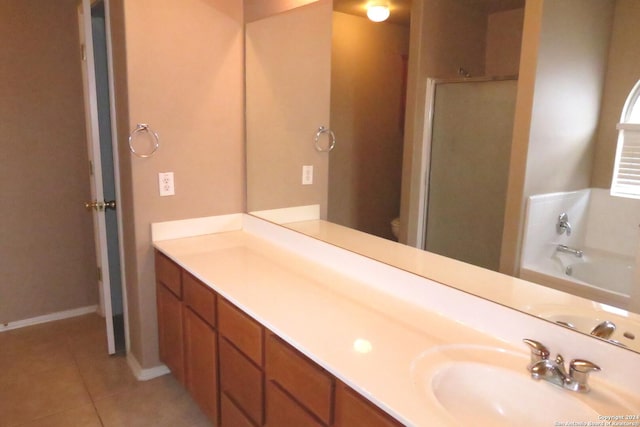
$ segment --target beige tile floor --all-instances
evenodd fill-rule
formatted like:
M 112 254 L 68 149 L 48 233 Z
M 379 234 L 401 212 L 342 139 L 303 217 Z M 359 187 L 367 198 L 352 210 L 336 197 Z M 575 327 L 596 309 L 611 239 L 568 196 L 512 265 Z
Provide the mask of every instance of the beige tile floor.
M 95 314 L 87 315 L 0 333 L 0 427 L 147 427 L 202 427 L 211 425 L 181 385 L 172 376 L 167 375 L 144 382 L 137 381 L 131 373 L 123 356 L 107 356 L 104 320 Z

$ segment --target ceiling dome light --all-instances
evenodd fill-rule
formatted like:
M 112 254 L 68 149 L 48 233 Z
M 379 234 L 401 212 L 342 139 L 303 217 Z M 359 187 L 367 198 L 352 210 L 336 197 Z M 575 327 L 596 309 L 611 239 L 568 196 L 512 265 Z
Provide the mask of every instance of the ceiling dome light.
M 381 22 L 385 20 L 389 17 L 390 13 L 388 4 L 384 3 L 373 3 L 368 6 L 367 11 L 367 16 L 371 21 L 376 22 Z

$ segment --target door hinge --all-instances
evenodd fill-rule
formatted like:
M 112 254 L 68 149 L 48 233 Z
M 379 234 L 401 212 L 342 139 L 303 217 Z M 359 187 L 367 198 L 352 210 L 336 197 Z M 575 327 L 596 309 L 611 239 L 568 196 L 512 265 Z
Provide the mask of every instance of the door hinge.
M 86 61 L 86 46 L 83 42 L 80 46 L 81 52 L 81 59 L 82 61 Z
M 99 282 L 102 282 L 102 271 L 101 267 L 97 267 L 97 277 Z
M 93 161 L 91 160 L 89 160 L 89 164 L 90 176 L 94 176 L 94 172 Z

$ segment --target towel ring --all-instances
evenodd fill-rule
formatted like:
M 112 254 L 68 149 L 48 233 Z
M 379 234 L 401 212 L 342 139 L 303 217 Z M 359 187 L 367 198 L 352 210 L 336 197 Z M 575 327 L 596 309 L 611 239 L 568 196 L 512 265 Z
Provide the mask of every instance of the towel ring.
M 320 152 L 329 152 L 333 150 L 336 144 L 336 138 L 334 132 L 328 128 L 324 127 L 325 126 L 320 126 L 317 131 L 314 140 L 316 150 Z M 323 134 L 328 134 L 329 141 L 329 145 L 326 149 L 322 147 L 319 142 L 320 138 Z
M 156 152 L 159 147 L 159 138 L 158 134 L 151 129 L 148 124 L 138 123 L 135 129 L 131 133 L 128 140 L 129 144 L 130 151 L 136 156 L 140 158 L 147 158 L 152 156 Z M 133 146 L 133 138 L 143 131 L 149 133 L 152 137 L 154 141 L 153 149 L 148 153 L 140 153 L 135 150 Z

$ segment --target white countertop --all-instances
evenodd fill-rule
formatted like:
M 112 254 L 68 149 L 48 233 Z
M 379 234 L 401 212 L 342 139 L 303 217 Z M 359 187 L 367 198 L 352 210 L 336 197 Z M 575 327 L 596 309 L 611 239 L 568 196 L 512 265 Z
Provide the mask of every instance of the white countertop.
M 588 333 L 599 321 L 610 320 L 619 325 L 631 324 L 630 331 L 639 336 L 640 315 L 545 286 L 539 285 L 530 281 L 492 271 L 436 254 L 384 239 L 326 221 L 314 219 L 302 221 L 289 222 L 283 225 L 290 229 L 410 272 L 449 285 L 466 292 L 541 318 L 556 318 L 566 314 L 577 314 L 593 321 L 582 329 L 582 333 Z M 635 352 L 640 352 L 640 341 L 622 338 L 618 340 Z M 540 273 L 528 272 L 527 280 Z
M 320 244 L 289 230 L 275 230 L 273 225 L 260 223 L 258 219 L 248 219 L 244 229 L 154 242 L 156 247 L 188 271 L 341 380 L 406 424 L 415 426 L 456 425 L 434 401 L 425 398 L 422 385 L 416 385 L 411 372 L 412 363 L 425 351 L 444 344 L 473 344 L 499 347 L 527 354 L 522 343 L 504 338 L 511 335 L 543 340 L 538 334 L 549 335 L 549 326 L 564 342 L 569 331 L 519 313 L 525 333 L 507 331 L 502 336 L 490 334 L 470 323 L 472 316 L 484 317 L 484 311 L 495 306 L 497 322 L 504 328 L 514 328 L 500 319 L 513 311 L 440 285 L 423 278 L 416 278 L 427 291 L 411 296 L 412 278 L 385 265 L 377 274 L 375 260 L 357 259 L 358 255 L 345 253 L 340 259 L 325 256 L 322 251 L 307 249 Z M 340 261 L 352 263 L 363 262 L 394 291 L 389 292 L 370 282 L 376 281 L 363 272 L 361 277 L 340 267 Z M 358 352 L 356 343 L 368 342 L 372 346 L 369 352 Z M 603 351 L 602 343 L 595 342 L 595 355 Z M 545 324 L 538 328 L 526 327 L 533 321 Z M 461 316 L 452 317 L 451 311 L 460 310 Z M 462 313 L 476 310 L 465 318 Z M 170 234 L 163 237 L 177 237 L 179 233 Z M 291 251 L 297 244 L 301 251 Z M 327 268 L 333 261 L 337 268 Z M 529 376 L 523 365 L 523 376 Z M 239 223 L 232 221 L 232 230 Z

